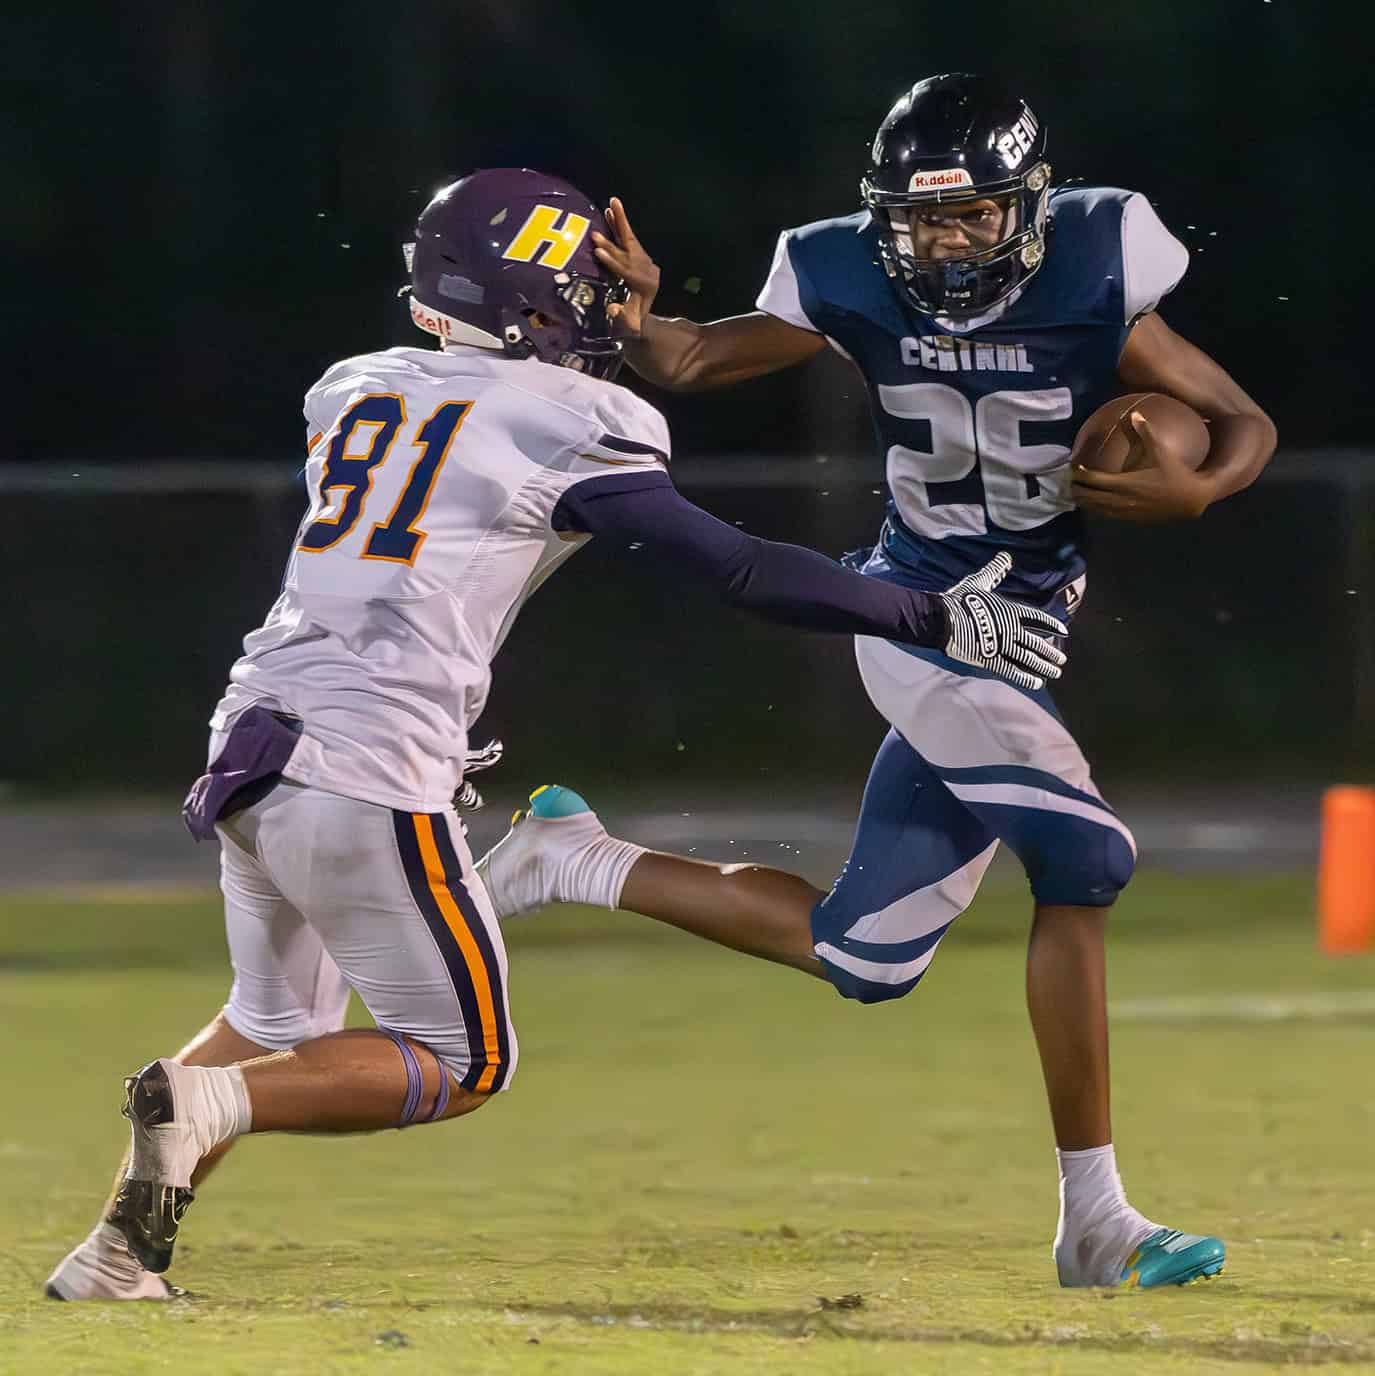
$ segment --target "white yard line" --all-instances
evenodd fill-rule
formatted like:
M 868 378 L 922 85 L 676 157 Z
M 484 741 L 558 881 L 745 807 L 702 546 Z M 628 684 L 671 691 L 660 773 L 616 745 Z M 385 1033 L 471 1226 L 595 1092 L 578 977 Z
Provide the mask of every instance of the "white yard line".
M 1146 998 L 1112 1002 L 1109 1016 L 1121 1021 L 1156 1022 L 1269 1022 L 1340 1019 L 1375 1015 L 1375 989 L 1337 992 L 1316 992 L 1285 994 L 1257 994 Z

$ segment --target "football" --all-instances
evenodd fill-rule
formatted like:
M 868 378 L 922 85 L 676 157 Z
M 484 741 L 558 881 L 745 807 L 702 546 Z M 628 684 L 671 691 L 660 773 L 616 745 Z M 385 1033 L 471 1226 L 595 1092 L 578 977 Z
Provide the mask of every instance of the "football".
M 1129 418 L 1134 410 L 1144 416 L 1161 442 L 1191 468 L 1197 469 L 1208 453 L 1210 438 L 1206 423 L 1191 407 L 1165 394 L 1153 392 L 1128 394 L 1114 398 L 1094 411 L 1076 434 L 1070 461 L 1100 472 L 1113 473 L 1129 472 L 1148 465 L 1150 461 L 1145 447 L 1131 426 Z

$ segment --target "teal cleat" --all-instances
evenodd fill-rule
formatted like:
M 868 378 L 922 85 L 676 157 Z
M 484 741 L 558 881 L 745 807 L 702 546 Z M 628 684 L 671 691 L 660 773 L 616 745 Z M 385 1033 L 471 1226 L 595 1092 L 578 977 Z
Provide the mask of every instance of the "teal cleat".
M 1172 1229 L 1160 1228 L 1142 1241 L 1128 1259 L 1119 1285 L 1123 1288 L 1152 1288 L 1167 1285 L 1185 1285 L 1195 1280 L 1217 1276 L 1223 1271 L 1225 1262 L 1225 1245 L 1216 1237 L 1185 1234 Z
M 560 785 L 544 785 L 531 792 L 529 815 L 549 820 L 572 816 L 592 810 L 581 796 L 572 790 Z

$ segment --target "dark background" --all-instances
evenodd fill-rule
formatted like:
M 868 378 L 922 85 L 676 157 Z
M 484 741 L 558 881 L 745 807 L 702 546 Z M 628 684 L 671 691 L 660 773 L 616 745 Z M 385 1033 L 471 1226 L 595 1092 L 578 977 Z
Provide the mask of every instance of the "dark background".
M 1363 303 L 1371 300 L 1375 187 L 1368 57 L 1375 26 L 1366 8 L 1282 0 L 1210 0 L 1143 5 L 1091 0 L 976 5 L 768 0 L 669 6 L 518 0 L 298 3 L 70 5 L 7 14 L 3 63 L 14 115 L 1 131 L 12 283 L 6 310 L 19 406 L 8 406 L 4 459 L 295 455 L 302 392 L 333 358 L 419 338 L 393 297 L 403 275 L 399 246 L 432 190 L 479 165 L 528 164 L 565 175 L 598 200 L 619 193 L 665 276 L 660 311 L 708 319 L 752 308 L 779 229 L 854 210 L 871 135 L 894 98 L 917 78 L 945 70 L 990 70 L 1020 88 L 1046 125 L 1056 175 L 1144 190 L 1195 255 L 1191 272 L 1165 311 L 1170 323 L 1218 357 L 1273 412 L 1287 446 L 1366 442 L 1372 411 Z M 836 359 L 731 393 L 665 402 L 681 452 L 866 447 L 862 400 Z
M 1091 585 L 1062 702 L 1104 781 L 1246 783 L 1258 789 L 1375 773 L 1375 668 L 1369 638 L 1375 494 L 1369 475 L 1373 182 L 1366 12 L 1289 0 L 1132 5 L 1074 0 L 1015 6 L 754 3 L 643 7 L 544 2 L 269 4 L 87 6 L 7 15 L 2 75 L 12 115 L 0 127 L 6 196 L 8 402 L 0 464 L 0 535 L 8 611 L 0 778 L 27 789 L 174 786 L 198 771 L 206 718 L 241 639 L 270 603 L 301 506 L 302 393 L 332 359 L 396 343 L 424 344 L 397 299 L 403 239 L 433 189 L 479 165 L 529 164 L 567 176 L 598 200 L 619 193 L 665 276 L 657 310 L 705 319 L 751 309 L 781 228 L 852 210 L 873 131 L 894 98 L 920 76 L 961 68 L 996 72 L 1022 91 L 1047 126 L 1055 175 L 1143 190 L 1194 254 L 1190 273 L 1162 312 L 1174 327 L 1218 357 L 1278 421 L 1283 452 L 1265 481 L 1188 526 L 1149 531 L 1097 526 Z M 536 597 L 499 661 L 486 726 L 506 734 L 519 773 L 646 783 L 685 776 L 857 787 L 880 732 L 843 639 L 789 635 L 724 614 L 661 571 L 592 549 Z M 683 486 L 724 518 L 836 553 L 874 537 L 881 479 L 860 387 L 830 355 L 802 369 L 718 394 L 669 398 L 630 378 L 671 419 Z M 742 454 L 780 455 L 796 474 L 766 479 Z

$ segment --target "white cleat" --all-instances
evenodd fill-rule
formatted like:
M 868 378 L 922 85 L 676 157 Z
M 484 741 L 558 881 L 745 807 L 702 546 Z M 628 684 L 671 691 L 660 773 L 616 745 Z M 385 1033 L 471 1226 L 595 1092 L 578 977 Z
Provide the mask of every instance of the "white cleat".
M 488 892 L 498 917 L 503 920 L 559 902 L 605 902 L 590 891 L 594 885 L 597 856 L 604 842 L 638 852 L 638 848 L 611 841 L 599 819 L 580 795 L 559 785 L 545 785 L 531 793 L 529 810 L 514 813 L 509 833 L 474 864 Z
M 179 1297 L 183 1291 L 145 1269 L 130 1252 L 124 1235 L 109 1222 L 101 1222 L 85 1240 L 65 1256 L 45 1282 L 45 1293 L 49 1299 L 64 1301 L 109 1300 L 116 1301 L 146 1300 L 163 1301 Z

